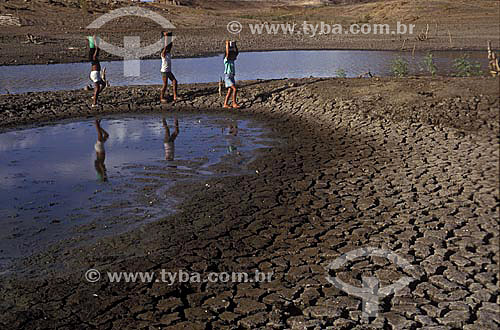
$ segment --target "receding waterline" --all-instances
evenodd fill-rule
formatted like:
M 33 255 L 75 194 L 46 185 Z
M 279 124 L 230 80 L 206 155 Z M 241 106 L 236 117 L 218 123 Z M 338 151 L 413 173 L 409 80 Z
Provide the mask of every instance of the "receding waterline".
M 426 53 L 417 52 L 414 57 L 410 52 L 386 51 L 352 50 L 295 50 L 293 51 L 273 51 L 243 52 L 239 55 L 236 68 L 238 80 L 270 79 L 316 77 L 335 77 L 339 70 L 344 70 L 348 77 L 356 77 L 369 71 L 373 74 L 381 76 L 390 76 L 390 62 L 398 56 L 403 56 L 409 61 L 411 73 L 419 73 L 422 69 L 422 60 Z M 45 65 L 0 66 L 0 94 L 44 91 L 67 90 L 77 90 L 83 88 L 90 83 L 89 76 L 89 63 L 83 62 Z M 173 59 L 173 71 L 179 83 L 205 83 L 218 81 L 223 74 L 223 66 L 222 55 L 215 56 Z M 107 69 L 108 78 L 113 86 L 140 85 L 157 85 L 162 83 L 159 71 L 160 67 L 160 59 L 141 60 L 141 74 L 136 77 L 126 77 L 123 73 L 123 61 L 101 62 Z M 463 52 L 451 51 L 437 51 L 433 53 L 439 74 L 450 74 L 453 60 L 460 56 Z M 470 58 L 481 63 L 485 70 L 487 62 L 484 52 L 467 51 Z

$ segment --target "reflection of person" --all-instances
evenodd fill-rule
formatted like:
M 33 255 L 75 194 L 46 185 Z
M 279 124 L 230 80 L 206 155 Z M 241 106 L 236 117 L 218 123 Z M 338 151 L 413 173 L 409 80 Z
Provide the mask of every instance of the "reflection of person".
M 230 108 L 228 101 L 232 93 L 232 108 L 240 108 L 236 101 L 237 91 L 235 80 L 235 61 L 238 55 L 238 49 L 235 41 L 230 41 L 226 40 L 225 48 L 224 67 L 225 86 L 228 90 L 225 98 L 223 108 Z
M 165 159 L 169 161 L 170 161 L 174 160 L 175 148 L 175 143 L 174 145 L 175 140 L 179 133 L 179 127 L 177 118 L 175 118 L 174 122 L 175 128 L 174 132 L 171 134 L 165 118 L 162 119 L 163 126 L 165 130 L 164 146 L 165 152 Z
M 98 134 L 97 141 L 94 146 L 96 154 L 96 159 L 94 163 L 97 174 L 100 181 L 104 182 L 108 181 L 106 169 L 105 164 L 105 151 L 104 144 L 107 140 L 109 138 L 109 134 L 100 126 L 100 120 L 95 119 L 95 126 Z
M 237 122 L 232 121 L 228 124 L 227 129 L 228 129 L 227 134 L 227 138 L 226 138 L 228 145 L 228 153 L 231 153 L 235 151 L 238 155 L 239 153 L 237 150 L 236 142 L 234 136 L 235 138 L 238 134 L 238 127 Z M 223 134 L 225 130 L 223 127 Z
M 165 44 L 163 49 L 161 53 L 161 61 L 162 59 L 161 69 L 162 79 L 163 83 L 160 94 L 160 102 L 165 103 L 168 101 L 165 97 L 165 93 L 167 92 L 168 84 L 168 79 L 170 79 L 172 83 L 173 93 L 173 101 L 177 101 L 177 81 L 171 70 L 172 68 L 171 60 L 172 38 L 172 32 L 163 32 L 163 36 L 166 36 L 165 40 Z
M 98 40 L 96 36 L 89 37 L 90 48 L 89 51 L 89 60 L 91 63 L 91 69 L 90 78 L 94 84 L 94 94 L 93 98 L 92 107 L 96 107 L 98 102 L 98 98 L 99 94 L 103 91 L 107 84 L 105 74 L 106 76 L 106 71 L 105 67 L 101 75 L 101 68 L 100 63 L 98 57 L 99 55 Z
M 228 127 L 229 131 L 229 134 L 233 136 L 237 136 L 238 132 L 238 129 L 237 122 L 233 123 L 235 124 L 231 123 Z

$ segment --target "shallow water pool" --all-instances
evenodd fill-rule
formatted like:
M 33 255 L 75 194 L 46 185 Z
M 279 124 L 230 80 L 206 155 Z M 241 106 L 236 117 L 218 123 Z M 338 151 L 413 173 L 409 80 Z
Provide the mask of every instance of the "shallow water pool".
M 169 191 L 176 183 L 202 181 L 215 176 L 248 173 L 246 166 L 256 155 L 257 150 L 271 145 L 272 141 L 265 138 L 266 129 L 260 124 L 248 119 L 229 116 L 201 114 L 178 114 L 178 133 L 175 138 L 175 118 L 170 114 L 163 123 L 162 115 L 120 116 L 108 117 L 99 121 L 92 119 L 81 121 L 69 121 L 53 125 L 7 132 L 0 135 L 0 218 L 2 229 L 0 233 L 0 268 L 17 258 L 31 254 L 52 243 L 67 239 L 74 242 L 87 242 L 93 238 L 125 231 L 137 225 L 163 217 L 173 212 L 179 199 Z

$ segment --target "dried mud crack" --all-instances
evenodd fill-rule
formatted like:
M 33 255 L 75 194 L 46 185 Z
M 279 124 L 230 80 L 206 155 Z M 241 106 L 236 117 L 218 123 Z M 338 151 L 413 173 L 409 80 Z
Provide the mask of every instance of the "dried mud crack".
M 213 179 L 209 182 L 178 187 L 188 197 L 175 215 L 122 235 L 101 240 L 96 244 L 76 250 L 58 246 L 23 261 L 32 272 L 17 276 L 3 276 L 0 280 L 0 326 L 4 329 L 245 329 L 494 329 L 500 325 L 498 301 L 499 248 L 498 227 L 499 116 L 498 80 L 487 78 L 460 79 L 438 78 L 387 79 L 309 79 L 242 82 L 241 100 L 245 107 L 244 112 L 265 120 L 284 144 L 266 151 L 250 165 L 255 175 Z M 105 106 L 96 112 L 83 102 L 89 95 L 79 91 L 0 96 L 0 121 L 4 128 L 72 117 L 102 115 L 118 112 L 171 111 L 220 111 L 221 100 L 214 84 L 182 86 L 181 101 L 163 108 L 156 99 L 158 91 L 151 87 L 111 88 L 101 98 Z M 377 317 L 364 324 L 360 300 L 328 283 L 326 266 L 342 254 L 362 247 L 377 247 L 394 252 L 416 266 L 411 275 L 384 258 L 357 258 L 335 274 L 351 285 L 361 287 L 363 276 L 377 276 L 382 288 L 403 276 L 412 276 L 416 279 L 407 287 L 381 300 Z M 273 272 L 272 281 L 253 283 L 111 283 L 105 280 L 90 284 L 82 277 L 89 267 L 105 271 L 194 271 L 204 274 L 211 272 Z

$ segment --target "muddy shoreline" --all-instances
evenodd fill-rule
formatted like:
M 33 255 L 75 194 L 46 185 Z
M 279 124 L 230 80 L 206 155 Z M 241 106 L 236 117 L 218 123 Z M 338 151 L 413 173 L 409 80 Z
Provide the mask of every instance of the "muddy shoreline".
M 24 261 L 34 272 L 24 278 L 0 278 L 0 324 L 6 329 L 34 329 L 64 327 L 135 329 L 152 326 L 170 329 L 217 329 L 246 328 L 293 329 L 314 328 L 359 329 L 372 328 L 401 329 L 438 326 L 446 328 L 492 328 L 498 325 L 498 197 L 499 122 L 498 79 L 488 78 L 419 78 L 401 79 L 298 79 L 241 82 L 240 100 L 245 107 L 242 111 L 268 123 L 275 134 L 288 143 L 266 152 L 249 166 L 256 174 L 230 178 L 220 178 L 175 189 L 191 197 L 181 205 L 179 214 L 80 249 L 54 248 Z M 161 106 L 157 100 L 158 87 L 113 87 L 103 93 L 103 107 L 95 111 L 88 106 L 90 92 L 72 91 L 0 96 L 0 120 L 3 129 L 81 116 L 104 116 L 109 113 L 181 111 L 219 112 L 222 101 L 215 84 L 180 85 L 181 102 Z M 395 252 L 416 266 L 416 271 L 407 274 L 385 260 L 360 258 L 335 274 L 351 284 L 360 287 L 363 273 L 376 274 L 383 287 L 405 274 L 416 279 L 411 285 L 381 303 L 379 316 L 363 326 L 360 300 L 327 283 L 325 266 L 343 253 L 367 246 L 374 246 Z M 202 273 L 259 270 L 274 273 L 269 283 L 111 283 L 105 280 L 89 284 L 82 276 L 89 267 L 105 271 L 132 271 L 188 270 Z
M 361 115 L 401 122 L 428 124 L 441 127 L 450 127 L 476 133 L 493 132 L 499 128 L 495 120 L 496 116 L 491 105 L 497 82 L 497 78 L 462 78 L 436 77 L 380 78 L 308 78 L 240 81 L 239 99 L 244 108 L 241 111 L 247 114 L 261 113 L 264 109 L 279 106 L 282 95 L 304 89 L 308 90 L 307 86 L 311 85 L 315 87 L 308 97 L 315 97 L 313 104 L 326 104 L 326 109 L 335 110 L 338 106 L 342 111 L 354 109 Z M 111 87 L 100 97 L 100 106 L 94 110 L 90 106 L 91 91 L 78 90 L 47 92 L 33 92 L 22 94 L 0 94 L 0 129 L 12 129 L 20 125 L 33 125 L 63 119 L 104 115 L 114 113 L 161 112 L 165 111 L 224 112 L 222 106 L 223 96 L 219 96 L 217 83 L 180 84 L 180 100 L 174 103 L 161 104 L 158 98 L 160 86 L 150 85 L 145 86 Z M 302 108 L 308 105 L 299 96 L 298 101 Z M 398 95 L 391 95 L 386 92 L 401 89 Z M 490 110 L 471 113 L 471 108 L 475 111 L 480 108 Z M 321 91 L 321 85 L 326 85 L 325 89 Z M 369 110 L 363 110 L 364 106 L 369 106 Z

